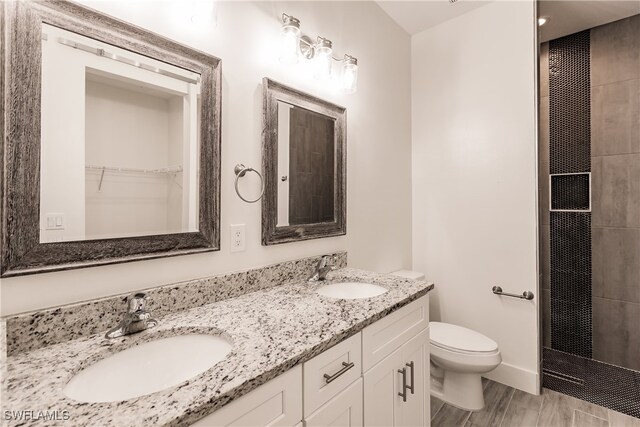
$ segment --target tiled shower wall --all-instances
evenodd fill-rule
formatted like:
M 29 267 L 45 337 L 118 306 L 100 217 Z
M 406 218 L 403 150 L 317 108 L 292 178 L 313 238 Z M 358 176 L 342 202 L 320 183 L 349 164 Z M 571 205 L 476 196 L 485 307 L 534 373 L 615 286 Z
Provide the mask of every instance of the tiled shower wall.
M 545 346 L 640 371 L 640 240 L 640 15 L 585 31 L 589 41 L 589 74 L 583 81 L 589 81 L 591 142 L 587 150 L 578 143 L 575 149 L 577 158 L 590 151 L 589 159 L 580 159 L 582 163 L 589 162 L 592 174 L 592 213 L 584 216 L 564 238 L 573 239 L 576 244 L 568 258 L 563 246 L 558 244 L 558 230 L 567 230 L 557 225 L 567 224 L 567 213 L 549 212 L 549 172 L 572 172 L 553 168 L 559 162 L 548 151 L 554 139 L 550 132 L 561 132 L 563 128 L 550 124 L 549 67 L 557 73 L 557 65 L 567 65 L 564 61 L 549 64 L 549 43 L 543 44 L 540 65 L 541 86 L 540 111 L 540 242 L 543 315 L 543 342 Z M 589 273 L 591 283 L 581 288 L 575 275 L 568 280 L 552 272 L 552 266 L 567 266 L 566 260 L 573 270 Z M 556 124 L 565 111 L 554 111 Z M 553 260 L 551 247 L 555 237 Z M 579 249 L 581 242 L 588 252 Z M 574 165 L 565 163 L 565 170 Z M 587 259 L 589 266 L 580 266 Z M 569 121 L 567 128 L 576 123 Z
M 640 370 L 640 15 L 591 30 L 592 51 L 591 78 L 592 113 L 593 227 L 592 231 L 593 271 L 593 359 L 633 369 Z

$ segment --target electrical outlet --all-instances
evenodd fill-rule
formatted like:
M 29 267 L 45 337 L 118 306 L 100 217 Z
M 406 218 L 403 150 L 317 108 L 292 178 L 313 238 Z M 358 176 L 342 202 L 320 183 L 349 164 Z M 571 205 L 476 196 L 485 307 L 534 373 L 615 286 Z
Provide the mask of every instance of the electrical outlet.
M 245 224 L 231 224 L 230 228 L 231 246 L 230 252 L 239 252 L 245 250 Z

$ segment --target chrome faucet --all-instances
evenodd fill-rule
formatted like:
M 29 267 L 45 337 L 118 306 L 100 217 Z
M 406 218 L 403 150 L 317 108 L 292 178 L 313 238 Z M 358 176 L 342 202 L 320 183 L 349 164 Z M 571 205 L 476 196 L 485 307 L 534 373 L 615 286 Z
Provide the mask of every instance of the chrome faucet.
M 147 297 L 145 293 L 135 293 L 127 298 L 128 312 L 124 314 L 124 317 L 118 325 L 110 330 L 105 335 L 106 338 L 110 339 L 132 334 L 154 327 L 158 324 L 157 320 L 151 318 L 151 315 L 145 308 Z
M 326 279 L 326 275 L 331 271 L 337 268 L 335 264 L 336 260 L 335 256 L 325 255 L 320 260 L 317 265 L 314 274 L 307 281 L 321 281 Z

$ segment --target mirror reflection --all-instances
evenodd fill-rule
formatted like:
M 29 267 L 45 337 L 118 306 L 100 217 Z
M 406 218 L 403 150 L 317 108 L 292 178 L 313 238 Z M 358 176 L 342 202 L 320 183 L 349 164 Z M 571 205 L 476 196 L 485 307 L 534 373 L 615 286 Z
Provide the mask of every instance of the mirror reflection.
M 198 74 L 54 27 L 43 24 L 42 57 L 41 174 L 40 243 L 152 235 L 198 231 L 199 92 L 200 86 Z
M 335 222 L 335 119 L 331 117 L 278 100 L 277 104 L 278 124 L 278 183 L 277 226 L 283 226 L 331 222 Z

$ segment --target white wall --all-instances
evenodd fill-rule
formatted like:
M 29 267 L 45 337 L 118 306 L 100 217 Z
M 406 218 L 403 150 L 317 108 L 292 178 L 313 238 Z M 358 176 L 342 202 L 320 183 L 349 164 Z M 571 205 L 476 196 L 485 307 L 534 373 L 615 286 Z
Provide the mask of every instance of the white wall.
M 413 269 L 426 272 L 427 279 L 436 282 L 436 290 L 432 295 L 432 320 L 441 320 L 476 329 L 497 341 L 502 352 L 503 364 L 488 376 L 529 392 L 537 392 L 537 307 L 539 299 L 537 292 L 536 148 L 535 27 L 534 3 L 530 1 L 497 1 L 413 36 L 412 43 L 413 253 Z M 493 295 L 490 288 L 497 283 L 510 292 L 534 291 L 536 298 L 532 302 Z
M 222 58 L 223 84 L 222 138 L 221 252 L 185 256 L 5 279 L 1 281 L 1 310 L 4 315 L 151 287 L 163 284 L 339 250 L 348 250 L 350 266 L 385 272 L 411 266 L 411 220 L 410 37 L 373 2 L 217 2 L 217 25 L 193 23 L 183 13 L 185 2 L 96 2 L 92 6 Z M 347 107 L 348 175 L 348 229 L 347 236 L 265 247 L 260 244 L 260 205 L 242 203 L 233 190 L 233 168 L 236 162 L 259 168 L 261 164 L 261 130 L 262 96 L 261 79 L 266 76 Z M 312 36 L 321 35 L 333 40 L 337 55 L 348 53 L 357 57 L 360 65 L 358 92 L 352 95 L 339 95 L 314 80 L 305 66 L 287 67 L 278 62 L 280 16 L 283 11 L 300 18 L 304 32 Z M 229 227 L 231 223 L 246 223 L 247 247 L 245 252 L 229 253 Z M 247 177 L 240 187 L 250 196 L 256 191 L 257 181 Z M 170 8 L 181 3 L 176 11 Z

